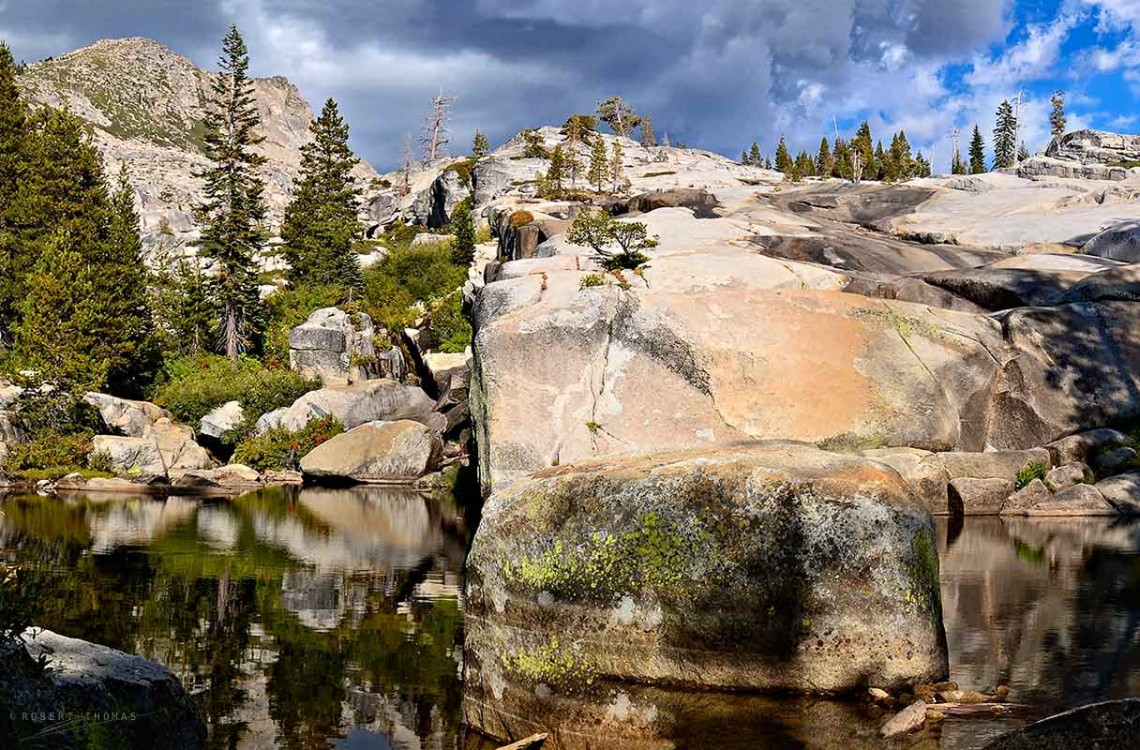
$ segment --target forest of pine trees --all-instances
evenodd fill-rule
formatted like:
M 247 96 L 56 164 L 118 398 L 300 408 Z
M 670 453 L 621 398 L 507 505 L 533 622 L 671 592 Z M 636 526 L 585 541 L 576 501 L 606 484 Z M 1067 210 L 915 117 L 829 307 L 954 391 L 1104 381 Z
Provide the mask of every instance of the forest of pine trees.
M 808 177 L 829 177 L 853 180 L 855 174 L 854 165 L 857 158 L 861 166 L 861 179 L 895 182 L 932 175 L 932 165 L 921 152 L 914 153 L 904 131 L 900 131 L 893 135 L 890 148 L 884 151 L 881 142 L 874 146 L 869 123 L 863 121 L 852 140 L 836 139 L 833 146 L 826 136 L 822 138 L 815 157 L 803 150 L 793 156 L 784 138 L 780 138 L 775 155 L 775 169 L 795 181 Z M 757 144 L 753 143 L 751 149 L 742 152 L 741 163 L 750 166 L 765 166 L 765 161 Z

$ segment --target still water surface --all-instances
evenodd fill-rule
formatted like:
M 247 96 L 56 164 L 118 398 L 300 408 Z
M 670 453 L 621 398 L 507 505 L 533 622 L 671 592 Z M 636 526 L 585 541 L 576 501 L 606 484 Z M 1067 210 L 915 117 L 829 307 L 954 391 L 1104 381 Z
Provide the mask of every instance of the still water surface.
M 143 655 L 170 667 L 199 699 L 209 722 L 211 748 L 374 748 L 480 750 L 494 747 L 461 727 L 462 566 L 473 522 L 451 498 L 379 489 L 273 489 L 225 501 L 94 496 L 67 500 L 22 496 L 0 500 L 0 560 L 42 570 L 47 580 L 40 624 L 59 632 Z M 978 749 L 995 735 L 1060 708 L 1140 693 L 1140 526 L 1095 519 L 1035 520 L 970 519 L 963 524 L 939 523 L 943 599 L 953 678 L 965 689 L 1011 685 L 1011 699 L 1030 706 L 1011 719 L 955 719 L 891 747 Z M 706 695 L 690 696 L 648 691 L 674 718 L 668 736 L 638 748 L 882 748 L 875 731 L 882 718 L 867 706 L 826 701 Z

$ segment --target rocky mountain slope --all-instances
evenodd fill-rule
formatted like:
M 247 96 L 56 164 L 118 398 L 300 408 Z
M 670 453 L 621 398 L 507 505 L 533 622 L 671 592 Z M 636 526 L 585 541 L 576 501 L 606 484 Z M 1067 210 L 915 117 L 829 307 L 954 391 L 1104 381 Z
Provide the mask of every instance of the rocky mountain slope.
M 164 239 L 184 245 L 197 237 L 191 209 L 200 199 L 201 182 L 193 176 L 209 164 L 204 153 L 204 117 L 215 73 L 199 69 L 191 61 L 157 42 L 140 38 L 101 41 L 89 47 L 29 66 L 18 80 L 32 103 L 68 108 L 91 125 L 94 138 L 105 158 L 109 174 L 114 174 L 124 162 L 137 192 L 144 236 L 150 245 Z M 261 134 L 266 138 L 258 148 L 268 160 L 264 173 L 271 225 L 278 224 L 290 196 L 291 184 L 300 164 L 300 148 L 308 139 L 308 128 L 314 113 L 297 88 L 283 77 L 254 80 L 254 90 L 262 121 Z M 367 181 L 377 175 L 369 165 L 361 165 L 356 176 Z

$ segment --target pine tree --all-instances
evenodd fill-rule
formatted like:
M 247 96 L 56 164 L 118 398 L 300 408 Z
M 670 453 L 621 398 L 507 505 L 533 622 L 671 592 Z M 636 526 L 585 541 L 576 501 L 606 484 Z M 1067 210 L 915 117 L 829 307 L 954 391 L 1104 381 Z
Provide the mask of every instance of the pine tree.
M 215 264 L 215 275 L 210 281 L 210 294 L 220 312 L 220 337 L 224 353 L 235 363 L 243 350 L 253 347 L 262 327 L 262 306 L 258 294 L 255 258 L 266 240 L 262 225 L 265 217 L 264 184 L 257 172 L 266 160 L 251 149 L 264 139 L 256 133 L 260 122 L 248 73 L 249 61 L 247 48 L 236 26 L 231 26 L 224 40 L 220 62 L 221 72 L 213 84 L 213 100 L 206 118 L 206 149 L 213 166 L 200 175 L 205 181 L 205 202 L 199 206 L 198 213 L 202 227 L 201 254 Z
M 748 153 L 748 160 L 746 163 L 760 168 L 763 164 L 763 157 L 758 143 L 753 142 Z
M 951 174 L 956 175 L 962 175 L 966 174 L 966 166 L 961 157 L 959 150 L 955 149 L 952 155 L 951 162 Z
M 606 144 L 603 138 L 599 137 L 594 139 L 591 151 L 591 156 L 587 174 L 587 180 L 594 188 L 599 193 L 603 191 L 609 171 L 609 162 Z
M 18 241 L 16 219 L 11 209 L 20 185 L 19 171 L 24 155 L 24 143 L 27 112 L 15 82 L 16 69 L 10 50 L 6 44 L 0 41 L 0 346 L 4 343 L 6 331 L 14 316 L 16 303 L 23 297 L 23 276 L 28 270 L 33 258 L 26 245 Z
M 44 241 L 36 264 L 26 278 L 27 293 L 18 305 L 19 319 L 14 329 L 15 349 L 22 367 L 35 370 L 44 381 L 53 382 L 78 390 L 101 390 L 107 378 L 107 363 L 99 359 L 99 326 L 100 312 L 91 277 L 91 264 L 77 247 L 76 239 L 63 229 L 55 231 Z
M 551 154 L 550 159 L 550 166 L 545 176 L 548 183 L 548 189 L 551 193 L 548 197 L 555 198 L 560 197 L 565 188 L 565 154 L 562 144 L 557 144 Z
M 1065 92 L 1061 90 L 1056 90 L 1050 99 L 1052 107 L 1050 118 L 1051 134 L 1054 138 L 1064 135 L 1066 130 L 1067 120 L 1065 112 Z
M 583 167 L 579 153 L 579 146 L 589 138 L 589 131 L 583 126 L 578 118 L 571 117 L 564 126 L 563 130 L 564 140 L 566 147 L 563 158 L 564 170 L 570 177 L 571 189 L 577 189 L 577 181 Z
M 912 176 L 918 178 L 930 177 L 932 173 L 932 168 L 930 163 L 924 156 L 920 149 L 917 153 L 913 161 Z
M 855 137 L 850 145 L 852 150 L 858 153 L 860 163 L 862 167 L 862 179 L 877 179 L 878 169 L 876 165 L 875 149 L 868 121 L 864 121 L 857 130 Z
M 832 155 L 829 143 L 827 137 L 822 137 L 816 160 L 816 174 L 823 177 L 830 176 L 834 168 L 834 159 Z
M 646 148 L 656 147 L 657 143 L 656 136 L 654 131 L 651 114 L 647 113 L 642 119 L 641 124 L 641 145 Z
M 969 150 L 970 160 L 970 174 L 983 174 L 986 170 L 985 143 L 979 126 L 976 123 L 973 133 Z
M 357 187 L 352 172 L 359 162 L 349 146 L 349 127 L 344 121 L 334 100 L 328 99 L 320 115 L 310 126 L 311 141 L 303 146 L 300 171 L 294 183 L 293 199 L 286 209 L 281 234 L 283 241 L 282 255 L 290 266 L 289 277 L 294 286 L 312 285 L 317 286 L 337 285 L 360 289 L 363 284 L 358 258 L 352 247 L 360 234 L 359 207 L 361 189 Z
M 873 156 L 872 160 L 865 169 L 864 174 L 865 179 L 881 180 L 884 179 L 885 171 L 886 152 L 884 150 L 882 142 L 878 140 Z
M 452 214 L 451 223 L 456 239 L 451 250 L 451 259 L 453 263 L 463 266 L 469 266 L 474 260 L 476 244 L 476 232 L 470 197 L 460 200 Z
M 896 181 L 905 180 L 913 176 L 914 166 L 910 144 L 904 131 L 900 131 L 893 137 L 890 149 L 885 159 L 883 170 L 883 179 L 887 181 Z
M 786 144 L 785 140 L 782 136 L 776 149 L 775 166 L 776 170 L 785 174 L 789 175 L 793 169 L 794 163 Z
M 641 118 L 636 115 L 631 107 L 618 95 L 605 100 L 598 105 L 597 111 L 598 119 L 607 124 L 616 135 L 627 137 L 641 125 Z
M 145 261 L 133 191 L 124 164 L 120 170 L 116 187 L 110 201 L 111 215 L 107 241 L 102 254 L 91 266 L 95 298 L 100 308 L 96 333 L 98 358 L 107 363 L 107 387 L 113 394 L 139 396 L 157 373 L 160 356 L 148 291 L 149 274 Z
M 623 192 L 624 150 L 619 141 L 614 141 L 612 147 L 612 152 L 609 163 L 609 176 L 612 182 L 612 189 L 614 193 L 618 193 Z
M 752 163 L 749 154 L 747 150 L 743 150 L 741 154 L 740 163 L 742 165 L 747 166 Z
M 1013 167 L 1016 159 L 1017 143 L 1016 145 L 1017 124 L 1012 105 L 1008 100 L 1004 100 L 998 107 L 995 126 L 993 133 L 994 139 L 994 169 Z
M 1022 141 L 1019 147 L 1017 157 L 1017 161 L 1021 162 L 1026 160 L 1031 157 L 1030 151 L 1024 141 Z
M 851 151 L 846 141 L 841 138 L 836 140 L 831 176 L 838 178 L 850 180 L 853 179 L 853 167 Z
M 480 130 L 476 130 L 474 135 L 473 146 L 473 154 L 476 159 L 481 158 L 487 155 L 490 150 L 490 144 L 486 135 Z

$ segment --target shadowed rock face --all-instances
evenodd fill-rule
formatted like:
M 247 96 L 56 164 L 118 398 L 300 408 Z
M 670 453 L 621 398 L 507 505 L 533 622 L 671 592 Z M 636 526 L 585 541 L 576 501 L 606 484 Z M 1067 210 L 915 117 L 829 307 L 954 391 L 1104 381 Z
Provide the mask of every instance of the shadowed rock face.
M 1089 705 L 1048 718 L 1025 729 L 1000 738 L 987 746 L 987 750 L 1071 750 L 1075 748 L 1125 748 L 1136 747 L 1139 739 L 1136 728 L 1140 725 L 1140 698 Z
M 491 496 L 469 558 L 466 663 L 469 696 L 488 711 L 520 715 L 535 697 L 585 690 L 594 678 L 697 687 L 844 693 L 870 684 L 893 686 L 939 678 L 946 670 L 932 521 L 896 473 L 882 465 L 794 444 L 774 444 L 593 463 L 548 470 Z

